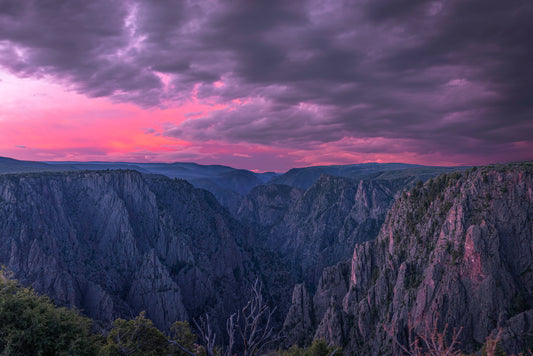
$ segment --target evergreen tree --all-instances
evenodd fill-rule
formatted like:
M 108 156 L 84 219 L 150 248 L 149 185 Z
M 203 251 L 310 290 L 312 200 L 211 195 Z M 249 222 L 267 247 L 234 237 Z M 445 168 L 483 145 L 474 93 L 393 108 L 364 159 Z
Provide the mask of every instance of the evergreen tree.
M 91 334 L 91 322 L 89 318 L 83 317 L 76 311 L 65 308 L 57 308 L 48 297 L 39 295 L 30 288 L 21 287 L 18 282 L 12 279 L 10 274 L 3 270 L 0 273 L 0 355 L 95 355 L 99 347 L 99 337 Z

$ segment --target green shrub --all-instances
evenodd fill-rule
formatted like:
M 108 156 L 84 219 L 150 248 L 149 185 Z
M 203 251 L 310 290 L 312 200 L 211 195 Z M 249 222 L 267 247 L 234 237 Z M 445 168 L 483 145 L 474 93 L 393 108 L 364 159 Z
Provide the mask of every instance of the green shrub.
M 107 338 L 107 343 L 102 349 L 100 355 L 105 356 L 113 356 L 126 355 L 143 356 L 141 355 L 152 356 L 163 355 L 167 354 L 170 345 L 165 335 L 153 325 L 153 322 L 145 317 L 145 312 L 141 312 L 135 319 L 130 320 L 116 319 L 113 324 L 113 328 L 110 332 Z
M 91 335 L 91 320 L 81 316 L 78 312 L 65 308 L 57 308 L 48 297 L 39 295 L 30 288 L 21 287 L 7 272 L 1 270 L 0 275 L 0 355 L 96 355 L 100 344 L 99 336 Z
M 335 350 L 335 356 L 343 356 L 342 350 L 338 347 L 328 345 L 325 341 L 321 340 L 314 340 L 311 346 L 306 348 L 302 348 L 296 345 L 291 346 L 288 350 L 283 351 L 279 351 L 271 355 L 274 356 L 330 356 Z

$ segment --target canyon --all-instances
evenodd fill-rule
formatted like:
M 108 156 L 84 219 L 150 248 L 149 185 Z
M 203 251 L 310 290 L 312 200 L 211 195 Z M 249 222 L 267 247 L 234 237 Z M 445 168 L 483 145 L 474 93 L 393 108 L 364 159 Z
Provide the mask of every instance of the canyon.
M 408 344 L 408 327 L 422 334 L 426 325 L 461 327 L 460 349 L 468 353 L 479 350 L 487 337 L 501 331 L 501 345 L 506 351 L 516 353 L 532 347 L 533 321 L 533 164 L 528 162 L 484 167 L 442 167 L 366 165 L 289 171 L 284 175 L 270 174 L 263 176 L 222 169 L 251 183 L 223 184 L 231 199 L 225 200 L 220 197 L 221 183 L 210 192 L 181 179 L 125 166 L 94 167 L 90 170 L 72 163 L 32 165 L 18 161 L 0 161 L 0 226 L 0 261 L 23 285 L 31 285 L 39 292 L 49 295 L 57 304 L 78 308 L 104 331 L 116 317 L 129 318 L 144 310 L 159 328 L 166 331 L 175 320 L 193 320 L 207 313 L 221 335 L 229 315 L 242 308 L 252 282 L 260 279 L 267 302 L 276 308 L 273 326 L 279 331 L 284 345 L 306 345 L 318 338 L 343 347 L 347 353 L 381 354 L 399 351 L 397 343 Z M 216 181 L 221 173 L 202 179 Z

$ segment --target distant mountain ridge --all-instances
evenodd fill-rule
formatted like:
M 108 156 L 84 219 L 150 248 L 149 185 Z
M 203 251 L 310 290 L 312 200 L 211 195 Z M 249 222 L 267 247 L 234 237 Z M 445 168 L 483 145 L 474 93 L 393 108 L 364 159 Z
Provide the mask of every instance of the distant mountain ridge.
M 243 196 L 247 194 L 253 187 L 263 184 L 279 174 L 273 172 L 257 173 L 242 169 L 238 169 L 221 165 L 202 165 L 194 163 L 181 162 L 171 163 L 140 163 L 118 162 L 98 162 L 54 161 L 42 162 L 22 161 L 0 157 L 0 173 L 38 172 L 55 171 L 96 170 L 118 169 L 135 170 L 142 173 L 160 174 L 172 178 L 185 179 L 196 187 L 208 190 L 213 193 L 220 203 L 235 212 L 238 208 Z
M 396 163 L 363 163 L 361 164 L 321 166 L 315 166 L 300 168 L 294 168 L 283 174 L 273 178 L 269 182 L 269 184 L 282 184 L 304 189 L 308 189 L 323 175 L 335 176 L 356 179 L 374 179 L 378 178 L 387 179 L 411 176 L 418 176 L 422 181 L 441 173 L 449 172 L 471 168 L 464 166 L 451 167 L 425 166 L 412 164 Z
M 6 157 L 0 157 L 0 173 L 11 173 L 34 172 L 55 171 L 74 170 L 75 168 L 71 166 L 66 165 L 63 167 L 56 167 L 45 162 L 27 161 L 18 160 Z
M 303 189 L 307 189 L 323 175 L 336 176 L 350 178 L 357 178 L 357 176 L 370 173 L 392 169 L 404 169 L 406 168 L 417 167 L 418 165 L 405 164 L 401 163 L 363 163 L 361 164 L 338 165 L 320 166 L 314 166 L 299 168 L 293 168 L 278 177 L 273 178 L 270 182 L 272 184 L 282 184 L 300 188 Z
M 172 178 L 185 179 L 196 187 L 208 190 L 213 193 L 220 203 L 229 208 L 231 212 L 236 213 L 244 196 L 248 194 L 254 187 L 264 184 L 281 184 L 304 189 L 308 189 L 323 175 L 360 179 L 375 179 L 379 178 L 388 179 L 410 176 L 417 176 L 423 181 L 441 173 L 464 169 L 469 167 L 437 167 L 398 163 L 369 163 L 345 165 L 315 166 L 300 168 L 294 168 L 283 174 L 272 172 L 257 173 L 243 169 L 238 169 L 221 165 L 203 165 L 188 162 L 160 163 L 103 162 L 51 161 L 42 162 L 26 161 L 21 161 L 9 158 L 0 157 L 0 173 L 83 170 L 130 169 L 145 173 L 160 174 Z

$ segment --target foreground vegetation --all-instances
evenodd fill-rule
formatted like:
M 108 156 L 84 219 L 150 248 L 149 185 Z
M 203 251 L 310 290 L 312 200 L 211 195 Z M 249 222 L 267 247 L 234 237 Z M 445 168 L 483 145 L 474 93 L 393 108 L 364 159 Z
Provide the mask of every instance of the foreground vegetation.
M 0 354 L 5 356 L 18 355 L 54 355 L 145 356 L 173 355 L 182 356 L 221 356 L 244 355 L 286 356 L 343 356 L 342 350 L 321 340 L 315 340 L 310 347 L 304 348 L 294 345 L 287 350 L 266 351 L 262 348 L 267 344 L 256 344 L 252 350 L 244 345 L 214 346 L 215 339 L 205 319 L 196 324 L 200 337 L 193 333 L 188 322 L 181 321 L 175 322 L 168 335 L 154 326 L 153 322 L 146 317 L 144 312 L 130 320 L 116 319 L 112 328 L 105 336 L 93 331 L 91 320 L 81 315 L 78 311 L 56 306 L 48 297 L 39 295 L 30 288 L 21 286 L 4 271 L 0 271 Z M 417 356 L 422 355 L 463 355 L 456 347 L 456 340 L 461 330 L 454 330 L 451 343 L 446 344 L 446 328 L 442 333 L 428 325 L 422 335 L 409 337 L 409 345 L 403 346 L 395 339 L 393 330 L 386 330 L 399 348 L 401 354 Z M 498 345 L 499 336 L 488 338 L 481 351 L 482 355 L 507 355 Z M 242 311 L 247 312 L 249 306 L 259 307 L 263 312 L 268 311 L 267 307 L 261 305 L 260 292 L 256 284 L 252 290 L 252 298 Z M 264 314 L 254 314 L 254 319 L 260 319 Z M 277 341 L 270 338 L 270 348 Z M 533 356 L 533 352 L 529 351 L 523 354 Z M 269 329 L 263 325 L 263 330 Z M 245 334 L 246 330 L 239 330 Z
M 0 354 L 5 355 L 93 355 L 97 353 L 102 342 L 102 337 L 91 332 L 91 319 L 81 316 L 78 312 L 64 308 L 56 307 L 48 297 L 38 295 L 30 288 L 23 288 L 6 273 L 2 272 L 0 276 Z
M 153 322 L 146 317 L 144 312 L 130 320 L 117 319 L 106 336 L 93 331 L 91 320 L 81 315 L 78 311 L 56 306 L 48 297 L 39 295 L 29 287 L 23 287 L 6 272 L 0 271 L 0 354 L 5 356 L 18 355 L 89 355 L 114 356 L 127 355 L 138 356 L 177 355 L 181 356 L 194 355 L 200 356 L 219 355 L 233 355 L 235 350 L 205 344 L 193 333 L 189 324 L 182 321 L 175 322 L 168 335 L 154 326 Z M 293 346 L 288 350 L 270 352 L 268 356 L 326 356 L 334 353 L 338 356 L 342 355 L 339 348 L 328 346 L 324 341 L 315 341 L 309 348 Z M 236 354 L 257 355 L 265 351 L 257 348 L 251 351 L 237 345 Z M 198 324 L 200 335 L 204 331 Z

